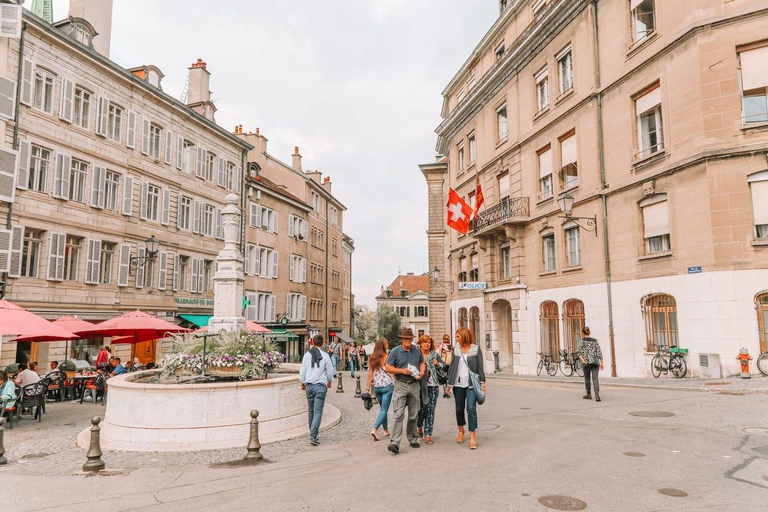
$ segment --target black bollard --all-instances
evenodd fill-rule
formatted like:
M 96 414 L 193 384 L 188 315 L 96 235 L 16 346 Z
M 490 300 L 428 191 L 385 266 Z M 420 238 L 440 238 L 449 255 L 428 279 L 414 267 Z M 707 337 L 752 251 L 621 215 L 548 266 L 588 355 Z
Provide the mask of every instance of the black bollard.
M 7 464 L 7 460 L 5 456 L 4 437 L 4 432 L 5 430 L 4 425 L 6 421 L 4 417 L 0 417 L 0 465 Z
M 90 433 L 90 445 L 86 455 L 88 460 L 83 466 L 83 471 L 96 472 L 105 469 L 105 462 L 101 458 L 103 454 L 100 445 L 100 430 L 99 423 L 103 420 L 97 416 L 91 419 L 92 427 Z
M 247 447 L 247 453 L 243 459 L 247 462 L 253 462 L 262 460 L 263 456 L 260 452 L 261 445 L 259 441 L 258 428 L 259 430 L 259 423 L 258 418 L 259 414 L 259 410 L 252 410 L 250 413 L 251 418 L 250 423 L 250 435 Z
M 356 388 L 354 398 L 361 398 L 362 396 L 360 375 L 356 376 Z
M 336 393 L 344 393 L 342 379 L 342 374 L 340 371 L 338 374 L 338 383 L 336 391 Z

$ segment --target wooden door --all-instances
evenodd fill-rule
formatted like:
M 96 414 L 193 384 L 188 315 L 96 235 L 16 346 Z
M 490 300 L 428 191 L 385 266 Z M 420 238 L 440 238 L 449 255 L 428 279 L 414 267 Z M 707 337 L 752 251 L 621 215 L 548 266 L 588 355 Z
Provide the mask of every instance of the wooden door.
M 145 365 L 150 362 L 155 362 L 156 349 L 157 341 L 155 340 L 151 340 L 138 343 L 135 346 L 134 354 L 139 360 L 142 365 Z

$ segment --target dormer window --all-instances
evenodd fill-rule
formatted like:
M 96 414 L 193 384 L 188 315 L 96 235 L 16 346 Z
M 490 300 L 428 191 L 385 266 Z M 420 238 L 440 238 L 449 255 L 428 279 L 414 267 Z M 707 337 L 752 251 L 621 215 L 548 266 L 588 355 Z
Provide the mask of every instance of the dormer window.
M 159 74 L 155 71 L 154 70 L 150 70 L 148 74 L 148 82 L 155 87 L 159 87 L 160 83 L 160 78 Z
M 66 19 L 56 23 L 54 26 L 77 41 L 90 49 L 94 49 L 93 43 L 93 39 L 97 34 L 92 25 L 84 19 L 70 16 Z
M 392 291 L 388 289 L 386 291 L 386 296 L 387 298 L 391 298 L 392 296 Z
M 406 298 L 407 296 L 407 290 L 403 289 L 400 291 L 400 295 L 402 298 Z

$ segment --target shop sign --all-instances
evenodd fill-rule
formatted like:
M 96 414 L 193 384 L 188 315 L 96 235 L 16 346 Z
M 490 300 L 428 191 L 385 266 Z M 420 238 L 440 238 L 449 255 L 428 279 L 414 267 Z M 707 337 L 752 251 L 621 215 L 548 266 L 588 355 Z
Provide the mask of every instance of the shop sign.
M 484 290 L 488 287 L 486 282 L 459 282 L 459 290 Z
M 214 306 L 214 300 L 212 299 L 193 298 L 185 297 L 174 297 L 174 303 L 178 305 L 188 306 L 209 307 Z

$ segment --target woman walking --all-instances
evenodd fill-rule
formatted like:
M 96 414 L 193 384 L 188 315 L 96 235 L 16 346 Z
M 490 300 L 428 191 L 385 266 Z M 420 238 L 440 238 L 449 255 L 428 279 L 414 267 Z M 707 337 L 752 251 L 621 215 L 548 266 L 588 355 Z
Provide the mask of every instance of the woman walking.
M 582 330 L 583 339 L 578 344 L 579 356 L 584 367 L 584 371 L 586 390 L 586 395 L 583 396 L 584 399 L 592 399 L 591 390 L 591 381 L 595 382 L 594 383 L 595 401 L 600 402 L 598 374 L 604 368 L 603 361 L 603 357 L 599 343 L 595 338 L 590 337 L 590 327 L 584 326 Z
M 353 341 L 348 351 L 348 355 L 347 355 L 351 372 L 351 377 L 354 378 L 355 376 L 355 372 L 359 367 L 359 350 L 357 346 L 357 343 Z
M 423 435 L 427 444 L 432 444 L 432 438 L 434 423 L 434 419 L 440 386 L 438 381 L 437 370 L 445 367 L 444 361 L 436 349 L 436 345 L 432 337 L 428 335 L 423 335 L 418 342 L 423 356 L 427 365 L 427 372 L 424 378 L 421 379 L 421 406 L 419 414 L 419 435 Z
M 445 367 L 451 366 L 452 358 L 452 348 L 450 342 L 450 334 L 444 334 L 440 349 L 440 354 L 444 362 Z M 447 381 L 443 386 L 443 398 L 450 398 L 447 389 Z
M 457 443 L 463 443 L 465 438 L 465 408 L 468 420 L 470 436 L 470 449 L 477 449 L 476 429 L 478 425 L 477 414 L 477 401 L 474 389 L 470 380 L 470 372 L 478 373 L 482 391 L 486 392 L 482 353 L 480 347 L 473 342 L 472 334 L 465 326 L 456 331 L 456 342 L 453 353 L 453 361 L 450 367 L 448 378 L 448 388 L 449 394 L 453 388 L 456 408 L 456 416 L 458 428 Z
M 394 389 L 394 380 L 392 376 L 383 369 L 386 363 L 388 343 L 384 337 L 376 341 L 372 355 L 368 358 L 369 366 L 369 372 L 366 392 L 370 393 L 372 383 L 376 398 L 380 406 L 380 410 L 371 433 L 374 440 L 378 442 L 379 438 L 377 434 L 379 427 L 383 427 L 384 434 L 389 437 L 387 415 Z

